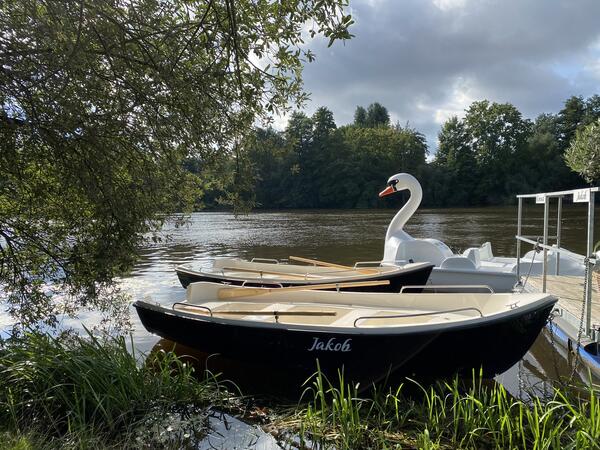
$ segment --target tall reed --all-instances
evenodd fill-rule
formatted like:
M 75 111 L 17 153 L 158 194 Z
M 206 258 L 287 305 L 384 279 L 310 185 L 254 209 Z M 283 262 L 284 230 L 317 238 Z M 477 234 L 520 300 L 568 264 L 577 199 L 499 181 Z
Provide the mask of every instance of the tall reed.
M 119 439 L 150 411 L 157 408 L 172 408 L 177 405 L 194 404 L 207 405 L 219 401 L 221 389 L 214 379 L 199 381 L 193 376 L 193 368 L 171 353 L 159 352 L 150 356 L 144 365 L 140 365 L 133 354 L 128 351 L 125 338 L 98 338 L 89 333 L 86 337 L 72 336 L 58 338 L 45 334 L 33 333 L 1 344 L 0 353 L 0 430 L 22 433 L 31 430 L 53 437 L 72 435 L 101 435 L 109 439 Z
M 314 376 L 310 389 L 312 399 L 298 411 L 295 417 L 281 420 L 280 427 L 294 426 L 309 447 L 318 443 L 320 449 L 391 448 L 406 446 L 422 448 L 442 448 L 549 449 L 600 448 L 600 389 L 592 384 L 579 388 L 555 390 L 551 398 L 545 399 L 535 398 L 529 403 L 512 397 L 502 385 L 485 383 L 479 374 L 474 374 L 469 383 L 457 379 L 426 386 L 409 379 L 395 390 L 373 391 L 369 397 L 359 397 L 357 385 L 347 384 L 340 373 L 336 383 L 331 383 L 320 372 Z

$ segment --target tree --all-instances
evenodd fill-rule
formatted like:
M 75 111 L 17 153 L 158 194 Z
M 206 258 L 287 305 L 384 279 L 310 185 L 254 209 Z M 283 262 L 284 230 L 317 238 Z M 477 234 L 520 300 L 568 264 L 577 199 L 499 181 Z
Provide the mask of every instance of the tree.
M 583 120 L 583 124 L 587 125 L 594 122 L 600 118 L 600 95 L 596 94 L 586 99 L 585 104 L 585 112 Z
M 183 169 L 183 159 L 193 156 L 208 165 L 214 158 L 232 158 L 257 119 L 265 119 L 273 112 L 287 111 L 289 103 L 305 101 L 301 77 L 302 61 L 315 58 L 304 45 L 306 23 L 312 36 L 319 33 L 330 40 L 349 39 L 350 16 L 344 14 L 345 0 L 286 2 L 258 2 L 250 0 L 177 0 L 166 2 L 151 0 L 115 0 L 110 2 L 25 0 L 1 2 L 0 11 L 0 256 L 0 281 L 12 312 L 20 322 L 30 324 L 44 318 L 50 322 L 65 304 L 68 312 L 83 304 L 104 307 L 111 303 L 102 301 L 115 287 L 113 279 L 131 268 L 146 233 L 157 229 L 168 213 L 188 209 L 198 194 L 198 179 Z M 60 306 L 51 300 L 56 290 L 66 294 Z
M 555 190 L 566 190 L 581 183 L 581 179 L 566 166 L 560 140 L 561 133 L 558 115 L 552 114 L 540 114 L 535 120 L 532 127 L 531 133 L 527 139 L 527 143 L 525 151 L 520 159 L 519 169 L 517 173 L 522 175 L 520 187 L 518 188 L 520 192 L 545 192 Z
M 427 146 L 423 135 L 409 128 L 375 127 L 377 128 L 348 126 L 340 128 L 349 156 L 344 168 L 336 172 L 335 180 L 329 182 L 341 186 L 336 190 L 346 194 L 342 201 L 338 199 L 338 205 L 346 207 L 373 207 L 378 205 L 378 198 L 376 194 L 380 191 L 381 183 L 394 173 L 406 171 L 418 176 L 424 166 L 427 152 Z M 400 195 L 395 199 L 390 199 L 391 202 L 398 202 Z
M 600 179 L 600 118 L 595 122 L 590 124 L 584 128 L 577 131 L 575 140 L 573 141 L 565 154 L 565 161 L 570 168 L 584 177 L 588 184 Z
M 313 132 L 313 136 L 315 140 L 320 142 L 324 140 L 332 131 L 336 129 L 336 125 L 332 111 L 325 107 L 319 107 L 312 116 L 312 120 L 314 128 Z
M 580 96 L 573 96 L 566 100 L 563 108 L 559 113 L 558 117 L 559 117 L 560 142 L 562 143 L 562 148 L 566 149 L 569 145 L 579 127 L 583 122 L 585 114 L 585 104 L 583 98 Z
M 475 102 L 468 108 L 464 120 L 466 132 L 479 169 L 481 191 L 487 193 L 486 203 L 496 203 L 513 194 L 514 186 L 510 186 L 509 182 L 513 179 L 515 173 L 519 168 L 528 137 L 531 131 L 531 122 L 523 117 L 516 107 L 509 103 L 501 104 L 485 101 Z
M 367 113 L 364 107 L 360 106 L 357 106 L 354 115 L 354 125 L 362 127 L 367 126 Z
M 465 123 L 454 116 L 444 123 L 438 135 L 439 148 L 434 161 L 434 165 L 443 169 L 447 176 L 446 185 L 437 198 L 437 202 L 443 205 L 467 205 L 476 204 L 481 201 L 480 193 L 476 188 L 479 176 L 474 151 L 470 143 L 471 139 L 467 132 Z
M 379 103 L 375 102 L 370 105 L 367 110 L 366 125 L 370 127 L 389 126 L 390 120 L 389 114 L 386 108 Z
M 301 158 L 301 156 L 308 150 L 313 138 L 313 121 L 304 112 L 298 111 L 294 111 L 291 115 L 286 128 L 285 131 L 286 138 Z

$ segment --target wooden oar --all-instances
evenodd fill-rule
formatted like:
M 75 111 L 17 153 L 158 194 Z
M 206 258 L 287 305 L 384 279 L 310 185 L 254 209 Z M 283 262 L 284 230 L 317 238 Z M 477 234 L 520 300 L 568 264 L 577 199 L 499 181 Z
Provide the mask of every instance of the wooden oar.
M 276 292 L 289 292 L 307 290 L 331 289 L 357 287 L 389 285 L 390 284 L 389 280 L 377 280 L 375 281 L 352 282 L 340 283 L 331 283 L 308 285 L 287 287 L 283 288 L 256 288 L 250 287 L 220 288 L 217 295 L 219 300 L 227 299 L 268 294 Z
M 272 275 L 285 276 L 293 278 L 300 278 L 305 279 L 308 277 L 317 277 L 322 278 L 322 276 L 315 274 L 306 274 L 290 273 L 274 271 L 269 271 L 254 269 L 243 268 L 227 267 L 223 267 L 222 270 L 225 271 L 230 271 L 235 272 L 235 271 L 252 273 L 265 274 Z
M 379 271 L 375 269 L 359 269 L 354 267 L 348 266 L 317 260 L 294 256 L 290 256 L 289 259 L 292 260 L 320 266 L 336 268 L 355 271 L 365 274 L 379 273 Z

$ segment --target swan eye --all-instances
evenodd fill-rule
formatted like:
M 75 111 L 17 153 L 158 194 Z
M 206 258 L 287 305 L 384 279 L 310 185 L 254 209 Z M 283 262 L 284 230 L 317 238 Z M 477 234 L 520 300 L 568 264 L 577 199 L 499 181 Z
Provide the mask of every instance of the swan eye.
M 396 186 L 399 180 L 395 179 L 390 181 L 389 180 L 388 186 L 394 187 L 393 188 L 395 192 L 396 190 Z

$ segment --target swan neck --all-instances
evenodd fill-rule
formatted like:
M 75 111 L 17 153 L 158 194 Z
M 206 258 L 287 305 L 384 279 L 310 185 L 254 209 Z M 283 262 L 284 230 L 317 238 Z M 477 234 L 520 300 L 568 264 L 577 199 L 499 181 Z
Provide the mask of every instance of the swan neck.
M 392 236 L 398 234 L 403 233 L 403 228 L 406 223 L 412 216 L 418 208 L 422 199 L 422 189 L 418 183 L 415 185 L 408 187 L 408 189 L 410 196 L 408 200 L 396 214 L 390 223 L 386 235 L 386 240 Z

